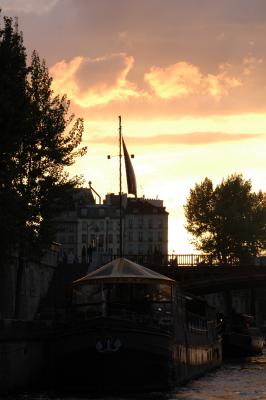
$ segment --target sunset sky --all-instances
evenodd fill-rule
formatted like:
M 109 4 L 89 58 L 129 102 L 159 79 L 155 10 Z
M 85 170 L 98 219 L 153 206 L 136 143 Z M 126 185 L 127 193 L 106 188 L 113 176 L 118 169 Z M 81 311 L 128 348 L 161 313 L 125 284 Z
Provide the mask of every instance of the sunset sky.
M 95 189 L 103 197 L 108 192 L 118 192 L 118 157 L 107 160 L 107 154 L 118 155 L 118 115 L 122 116 L 123 132 L 129 153 L 136 154 L 133 162 L 140 196 L 163 199 L 169 213 L 169 251 L 174 250 L 178 253 L 193 252 L 184 225 L 183 206 L 189 193 L 189 189 L 207 177 L 218 183 L 232 173 L 243 173 L 244 177 L 252 180 L 254 190 L 266 189 L 266 0 L 0 0 L 3 15 L 18 16 L 19 26 L 23 33 L 28 55 L 35 49 L 46 62 L 53 80 L 54 92 L 66 93 L 71 101 L 71 108 L 77 116 L 84 117 L 85 127 L 83 141 L 88 147 L 87 155 L 78 161 L 70 172 L 82 173 L 87 181 L 91 180 Z

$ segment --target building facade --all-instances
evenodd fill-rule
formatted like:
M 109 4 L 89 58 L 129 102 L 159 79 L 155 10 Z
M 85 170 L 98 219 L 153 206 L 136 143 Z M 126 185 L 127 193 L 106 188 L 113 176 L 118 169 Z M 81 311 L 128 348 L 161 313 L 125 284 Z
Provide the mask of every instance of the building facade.
M 61 258 L 66 262 L 90 262 L 94 259 L 103 260 L 105 255 L 115 256 L 120 254 L 120 199 L 119 195 L 112 194 L 107 194 L 102 204 L 96 202 L 92 189 L 90 188 L 77 189 L 73 194 L 73 202 L 68 209 L 56 219 L 57 232 L 56 241 L 61 244 Z M 121 220 L 122 224 L 122 255 L 127 256 L 153 254 L 167 254 L 168 250 L 168 213 L 163 205 L 163 201 L 156 199 L 134 198 L 128 197 L 127 194 L 122 194 Z

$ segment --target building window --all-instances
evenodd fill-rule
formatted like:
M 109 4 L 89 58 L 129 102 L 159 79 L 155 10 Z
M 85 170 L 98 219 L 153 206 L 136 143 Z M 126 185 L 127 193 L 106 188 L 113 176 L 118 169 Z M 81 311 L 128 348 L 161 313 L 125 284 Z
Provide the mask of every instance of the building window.
M 149 241 L 153 241 L 153 232 L 151 231 L 149 232 L 148 233 L 148 239 Z
M 148 221 L 148 226 L 149 228 L 153 228 L 153 221 L 154 220 L 150 219 Z
M 74 224 L 69 224 L 69 232 L 74 232 Z
M 109 222 L 109 227 L 108 227 L 111 232 L 113 229 L 113 222 L 111 219 Z
M 75 236 L 71 235 L 69 236 L 68 237 L 68 242 L 70 243 L 74 243 L 74 237 Z
M 104 235 L 102 234 L 100 234 L 98 240 L 98 245 L 99 247 L 103 247 L 104 243 Z
M 87 216 L 87 209 L 85 208 L 81 208 L 81 216 Z
M 143 241 L 143 233 L 144 232 L 140 231 L 138 233 L 138 239 L 139 241 Z
M 82 231 L 85 232 L 87 231 L 87 223 L 86 222 L 82 222 Z
M 138 219 L 138 226 L 139 228 L 143 228 L 143 219 L 144 218 L 140 217 Z
M 133 241 L 133 233 L 134 232 L 130 231 L 128 233 L 128 239 L 129 241 Z
M 129 218 L 128 225 L 129 228 L 133 228 L 133 219 L 131 218 Z
M 82 243 L 87 243 L 87 235 L 86 234 L 82 234 Z
M 162 248 L 161 244 L 158 244 L 157 246 L 157 250 L 161 255 L 162 253 Z
M 160 230 L 158 233 L 158 241 L 162 241 L 162 233 Z
M 58 231 L 63 232 L 67 231 L 66 230 L 66 228 L 65 224 L 61 223 L 63 224 L 59 224 L 58 227 Z
M 99 209 L 98 212 L 99 217 L 100 216 L 104 216 L 105 214 L 105 210 L 103 209 Z
M 161 228 L 163 228 L 163 220 L 161 219 L 159 219 L 158 223 L 158 227 Z
M 101 220 L 99 222 L 99 228 L 102 232 L 104 229 L 104 222 L 105 221 Z
M 95 234 L 91 234 L 90 237 L 90 243 L 93 248 L 97 247 L 96 246 L 96 235 Z
M 113 235 L 112 234 L 108 234 L 108 243 L 113 243 Z
M 64 244 L 65 242 L 65 236 L 60 236 L 59 239 L 59 243 Z

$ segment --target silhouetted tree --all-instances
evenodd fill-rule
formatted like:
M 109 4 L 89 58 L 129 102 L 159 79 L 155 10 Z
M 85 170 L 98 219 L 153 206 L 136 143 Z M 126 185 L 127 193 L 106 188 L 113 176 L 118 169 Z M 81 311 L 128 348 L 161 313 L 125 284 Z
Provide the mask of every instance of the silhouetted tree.
M 18 210 L 18 205 L 19 199 L 13 186 L 13 181 L 16 176 L 16 155 L 26 128 L 27 111 L 28 103 L 26 90 L 28 69 L 26 65 L 26 55 L 21 35 L 18 31 L 17 23 L 13 24 L 11 19 L 4 17 L 4 27 L 0 26 L 0 127 L 0 224 L 2 234 L 0 244 L 0 257 L 6 256 L 11 243 L 14 237 L 17 237 L 18 233 L 16 226 L 16 214 Z
M 53 219 L 65 205 L 67 199 L 73 187 L 80 183 L 80 178 L 76 177 L 70 179 L 64 168 L 74 163 L 76 157 L 81 156 L 86 152 L 86 147 L 80 147 L 83 130 L 83 120 L 79 118 L 75 120 L 74 115 L 69 113 L 69 102 L 66 97 L 54 96 L 51 87 L 52 79 L 49 75 L 45 62 L 41 61 L 37 53 L 33 52 L 30 66 L 26 66 L 26 53 L 23 43 L 22 34 L 18 31 L 17 24 L 10 18 L 4 17 L 4 27 L 0 26 L 0 98 L 1 102 L 0 113 L 0 218 L 1 228 L 4 239 L 0 244 L 0 255 L 4 258 L 12 251 L 16 251 L 19 255 L 18 286 L 20 273 L 23 268 L 23 259 L 35 253 L 39 254 L 53 240 Z
M 265 248 L 266 232 L 266 195 L 261 192 L 256 193 L 252 192 L 251 180 L 244 180 L 243 176 L 234 174 L 230 176 L 220 184 L 214 188 L 211 180 L 207 178 L 202 182 L 191 189 L 186 205 L 184 206 L 187 223 L 186 228 L 193 237 L 192 242 L 198 250 L 211 254 L 219 260 L 225 262 L 228 257 L 239 257 L 242 262 L 252 256 L 257 255 L 260 250 Z

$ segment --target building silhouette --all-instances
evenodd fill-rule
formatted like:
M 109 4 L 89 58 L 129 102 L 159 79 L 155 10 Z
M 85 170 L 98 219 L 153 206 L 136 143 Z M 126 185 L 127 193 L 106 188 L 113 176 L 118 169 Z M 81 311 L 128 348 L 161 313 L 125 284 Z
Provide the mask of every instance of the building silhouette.
M 61 245 L 60 254 L 60 260 L 67 263 L 82 262 L 99 264 L 109 259 L 114 256 L 118 256 L 120 247 L 120 196 L 116 194 L 112 193 L 107 194 L 102 204 L 99 196 L 97 203 L 94 189 L 90 185 L 89 188 L 81 188 L 73 190 L 72 203 L 67 206 L 65 211 L 56 218 L 56 241 Z M 163 200 L 130 197 L 126 194 L 122 193 L 121 205 L 122 241 L 122 251 L 124 256 L 168 254 L 168 213 L 163 204 Z

